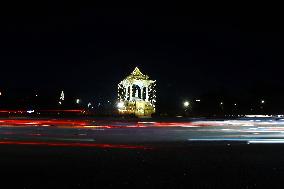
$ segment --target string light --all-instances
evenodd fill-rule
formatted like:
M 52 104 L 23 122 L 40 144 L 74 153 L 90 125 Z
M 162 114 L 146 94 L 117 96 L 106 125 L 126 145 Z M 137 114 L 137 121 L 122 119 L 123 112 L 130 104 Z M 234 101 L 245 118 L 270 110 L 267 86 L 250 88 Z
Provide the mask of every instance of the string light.
M 134 114 L 138 116 L 149 116 L 154 113 L 155 113 L 156 95 L 156 89 L 155 91 L 156 84 L 154 80 L 149 80 L 149 76 L 142 74 L 140 70 L 136 67 L 133 72 L 122 81 L 118 84 L 118 102 L 117 106 L 119 113 L 124 114 Z
M 65 94 L 64 96 L 64 91 L 61 91 L 60 100 L 64 101 L 64 100 Z

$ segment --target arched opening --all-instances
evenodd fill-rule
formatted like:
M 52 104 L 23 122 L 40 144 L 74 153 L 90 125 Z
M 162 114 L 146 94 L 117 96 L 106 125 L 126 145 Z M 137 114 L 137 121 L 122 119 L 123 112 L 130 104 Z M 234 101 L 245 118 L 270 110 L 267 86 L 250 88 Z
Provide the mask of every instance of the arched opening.
M 132 97 L 140 98 L 141 99 L 142 98 L 142 94 L 141 89 L 138 85 L 133 85 L 132 90 Z

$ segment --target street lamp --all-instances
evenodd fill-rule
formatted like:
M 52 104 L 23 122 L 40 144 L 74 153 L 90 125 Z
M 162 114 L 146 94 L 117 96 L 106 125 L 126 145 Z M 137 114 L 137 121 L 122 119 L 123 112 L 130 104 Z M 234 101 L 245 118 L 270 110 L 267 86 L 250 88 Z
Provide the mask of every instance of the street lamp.
M 190 104 L 189 101 L 185 101 L 183 104 L 185 108 L 188 108 Z
M 264 110 L 264 108 L 265 100 L 261 100 L 261 102 L 260 109 Z M 264 112 L 263 111 L 263 113 L 264 113 Z
M 183 102 L 184 110 L 184 115 L 187 116 L 188 116 L 190 106 L 190 102 L 189 101 L 185 101 Z
M 90 101 L 87 106 L 88 106 L 88 108 L 92 105 Z
M 79 104 L 80 103 L 80 99 L 76 99 L 76 103 Z
M 264 104 L 266 102 L 263 100 L 261 100 L 261 104 Z

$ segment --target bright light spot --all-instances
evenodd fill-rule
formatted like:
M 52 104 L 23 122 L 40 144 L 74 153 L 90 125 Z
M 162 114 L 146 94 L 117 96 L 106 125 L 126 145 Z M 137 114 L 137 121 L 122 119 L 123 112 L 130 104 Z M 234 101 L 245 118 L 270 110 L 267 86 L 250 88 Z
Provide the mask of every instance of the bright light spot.
M 223 102 L 220 102 L 220 105 L 223 105 Z
M 256 143 L 260 143 L 269 144 L 267 143 L 274 144 L 278 144 L 276 143 L 280 144 L 278 143 L 283 144 L 284 142 L 284 140 L 282 139 L 257 139 L 255 140 L 251 140 L 247 142 L 249 143 L 253 143 L 251 144 L 255 143 L 258 144 Z
M 60 106 L 62 104 L 60 100 L 59 102 Z
M 264 104 L 266 102 L 263 100 L 261 100 L 261 103 Z
M 76 103 L 79 104 L 80 103 L 80 99 L 76 99 Z
M 265 115 L 245 115 L 245 117 L 271 117 L 273 116 Z M 252 119 L 252 121 L 253 121 L 253 120 Z
M 199 102 L 202 100 L 198 99 L 194 101 Z
M 27 113 L 34 113 L 34 110 L 28 110 Z
M 124 103 L 123 102 L 119 102 L 118 104 L 117 102 L 117 106 L 119 109 L 124 108 Z
M 187 101 L 186 101 L 183 103 L 184 107 L 188 107 L 190 103 Z
M 88 105 L 88 109 L 91 105 L 91 104 L 89 101 Z
M 64 95 L 65 97 L 64 92 L 65 91 L 61 91 L 60 100 L 64 101 L 62 100 L 64 100 Z

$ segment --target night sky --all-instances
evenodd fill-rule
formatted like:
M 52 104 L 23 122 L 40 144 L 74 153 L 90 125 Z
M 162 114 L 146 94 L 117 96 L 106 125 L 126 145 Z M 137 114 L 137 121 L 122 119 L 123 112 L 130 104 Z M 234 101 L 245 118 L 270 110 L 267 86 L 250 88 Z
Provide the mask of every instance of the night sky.
M 214 90 L 224 90 L 237 95 L 241 95 L 255 86 L 264 85 L 272 85 L 279 86 L 283 85 L 283 79 L 281 66 L 283 62 L 283 36 L 279 24 L 280 19 L 265 16 L 235 17 L 225 16 L 190 16 L 187 12 L 176 9 L 169 11 L 150 11 L 143 9 L 98 9 L 93 8 L 63 9 L 46 8 L 30 11 L 10 12 L 3 16 L 0 33 L 0 86 L 2 91 L 11 89 L 40 90 L 71 90 L 89 96 L 103 95 L 112 98 L 116 98 L 117 85 L 119 81 L 132 72 L 136 65 L 141 71 L 157 81 L 158 90 L 157 97 L 163 100 L 198 95 Z

